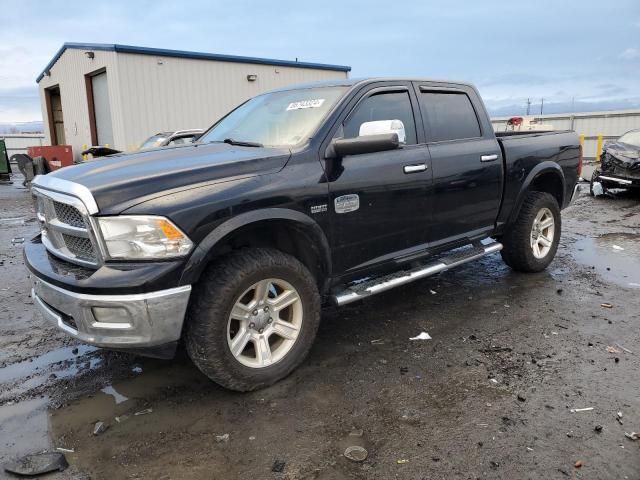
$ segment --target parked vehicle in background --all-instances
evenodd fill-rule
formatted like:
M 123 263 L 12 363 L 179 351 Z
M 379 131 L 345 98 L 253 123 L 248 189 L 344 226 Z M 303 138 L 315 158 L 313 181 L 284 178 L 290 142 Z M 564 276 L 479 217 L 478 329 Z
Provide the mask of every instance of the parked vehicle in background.
M 595 196 L 605 193 L 608 188 L 616 188 L 631 189 L 640 188 L 640 129 L 628 131 L 616 141 L 605 144 L 600 159 L 600 167 L 594 170 L 591 180 L 590 189 L 591 194 Z
M 549 266 L 557 250 L 561 232 L 561 213 L 576 193 L 582 162 L 579 136 L 572 131 L 495 133 L 477 90 L 468 84 L 420 80 L 347 79 L 277 90 L 250 99 L 217 122 L 195 144 L 181 148 L 144 151 L 71 167 L 34 179 L 33 186 L 42 233 L 25 244 L 25 263 L 36 278 L 32 298 L 44 316 L 70 335 L 93 345 L 169 357 L 182 337 L 195 364 L 211 379 L 228 388 L 243 391 L 264 387 L 288 375 L 307 356 L 317 332 L 322 300 L 342 306 L 500 251 L 505 262 L 517 271 L 538 272 Z
M 203 131 L 202 129 L 191 129 L 189 130 L 182 130 L 171 132 L 164 132 L 153 135 L 147 139 L 140 145 L 139 150 L 144 150 L 166 146 L 182 145 L 191 143 L 201 135 Z

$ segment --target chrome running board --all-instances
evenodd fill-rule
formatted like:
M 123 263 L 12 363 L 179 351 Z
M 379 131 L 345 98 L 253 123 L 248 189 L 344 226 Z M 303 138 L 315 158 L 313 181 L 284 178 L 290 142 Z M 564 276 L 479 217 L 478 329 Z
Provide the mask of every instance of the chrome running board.
M 394 288 L 403 285 L 434 275 L 452 268 L 500 251 L 504 246 L 498 242 L 494 242 L 486 245 L 480 245 L 441 257 L 435 261 L 411 270 L 398 272 L 358 284 L 335 294 L 331 297 L 333 302 L 338 306 L 342 306 Z

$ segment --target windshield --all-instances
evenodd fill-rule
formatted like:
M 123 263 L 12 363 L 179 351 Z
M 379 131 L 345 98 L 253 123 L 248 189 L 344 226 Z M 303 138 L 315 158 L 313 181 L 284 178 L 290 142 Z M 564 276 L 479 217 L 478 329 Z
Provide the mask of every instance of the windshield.
M 164 141 L 168 138 L 168 134 L 157 134 L 148 138 L 138 149 L 142 150 L 154 148 L 161 146 Z
M 625 143 L 638 147 L 640 147 L 640 130 L 636 130 L 638 131 L 631 131 L 626 133 L 620 137 L 618 141 L 621 142 Z
M 230 113 L 198 140 L 203 143 L 220 142 L 231 139 L 235 142 L 249 142 L 270 147 L 281 146 L 292 146 L 308 140 L 313 134 L 322 120 L 346 90 L 346 87 L 321 87 L 275 92 L 254 97 Z

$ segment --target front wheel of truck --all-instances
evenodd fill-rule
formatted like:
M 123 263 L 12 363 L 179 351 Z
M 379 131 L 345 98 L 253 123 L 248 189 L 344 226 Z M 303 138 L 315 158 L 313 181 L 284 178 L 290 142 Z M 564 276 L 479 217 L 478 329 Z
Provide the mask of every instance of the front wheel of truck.
M 506 264 L 515 270 L 525 272 L 540 272 L 548 266 L 555 256 L 559 243 L 561 231 L 561 216 L 557 200 L 550 193 L 531 191 L 526 197 L 519 213 L 517 220 L 502 237 L 503 248 L 501 255 Z
M 195 365 L 213 381 L 231 390 L 250 391 L 268 386 L 287 376 L 304 360 L 313 344 L 320 320 L 320 298 L 315 280 L 307 268 L 294 257 L 274 249 L 255 248 L 239 250 L 207 269 L 194 289 L 185 327 L 185 337 L 187 350 Z

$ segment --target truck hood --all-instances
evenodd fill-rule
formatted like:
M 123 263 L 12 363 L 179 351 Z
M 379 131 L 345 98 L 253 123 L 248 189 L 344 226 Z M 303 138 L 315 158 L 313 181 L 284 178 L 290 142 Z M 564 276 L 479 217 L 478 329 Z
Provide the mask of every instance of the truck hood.
M 604 153 L 608 154 L 616 160 L 615 163 L 622 167 L 629 168 L 633 166 L 640 165 L 640 147 L 622 142 L 610 142 L 604 148 Z
M 219 143 L 165 148 L 129 154 L 116 155 L 61 169 L 49 174 L 56 177 L 83 185 L 92 192 L 101 214 L 118 214 L 123 210 L 143 201 L 183 189 L 227 180 L 276 172 L 283 168 L 290 156 L 290 151 L 285 149 L 242 147 Z

